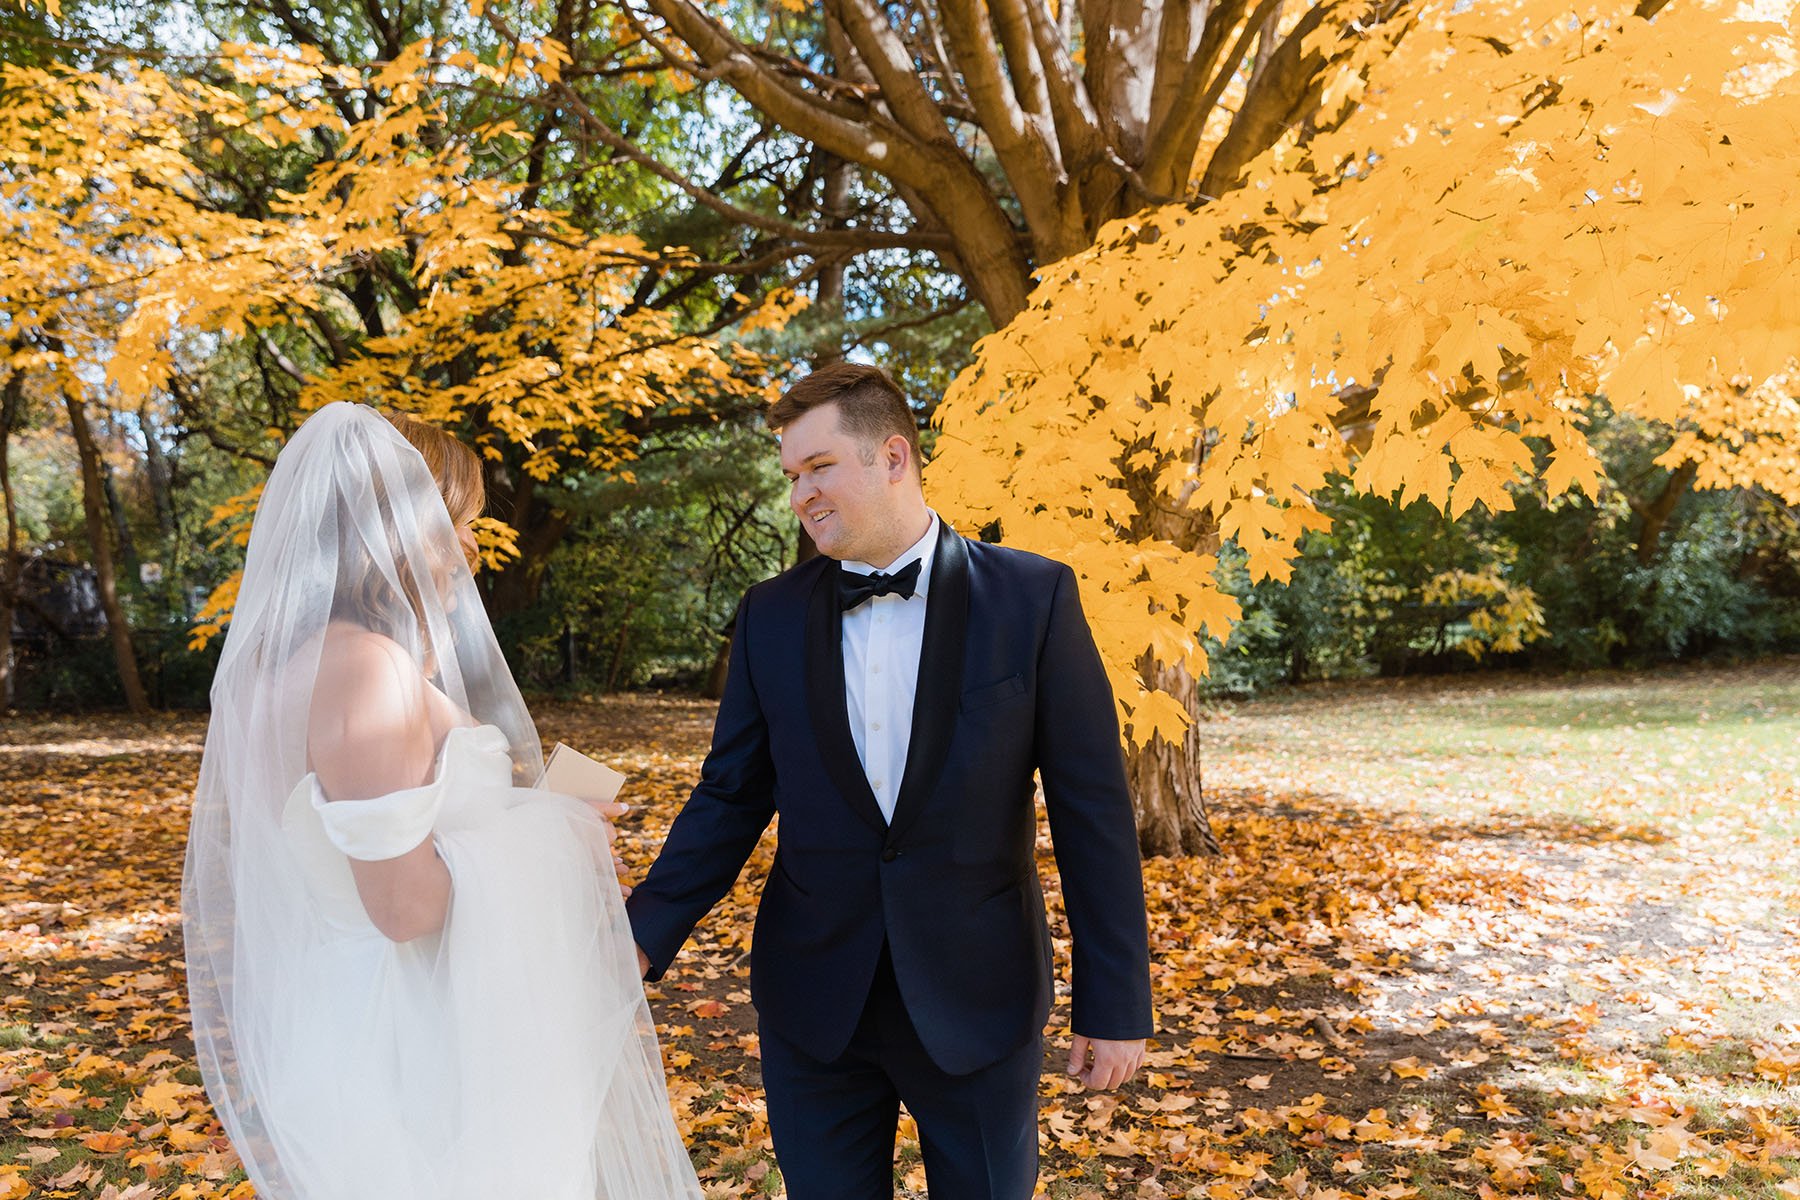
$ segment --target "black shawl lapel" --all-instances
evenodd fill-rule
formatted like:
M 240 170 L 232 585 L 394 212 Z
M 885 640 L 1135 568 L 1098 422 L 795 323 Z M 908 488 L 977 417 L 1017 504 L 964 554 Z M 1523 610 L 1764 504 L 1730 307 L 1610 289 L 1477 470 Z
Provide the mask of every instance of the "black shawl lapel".
M 962 537 L 941 520 L 930 580 L 918 677 L 905 770 L 887 840 L 890 845 L 899 841 L 937 785 L 953 735 L 959 711 L 970 596 L 968 552 Z
M 842 647 L 842 616 L 838 600 L 839 564 L 831 560 L 820 573 L 810 597 L 805 636 L 806 684 L 808 705 L 818 748 L 831 781 L 859 815 L 878 832 L 886 834 L 887 826 L 859 759 L 849 724 Z

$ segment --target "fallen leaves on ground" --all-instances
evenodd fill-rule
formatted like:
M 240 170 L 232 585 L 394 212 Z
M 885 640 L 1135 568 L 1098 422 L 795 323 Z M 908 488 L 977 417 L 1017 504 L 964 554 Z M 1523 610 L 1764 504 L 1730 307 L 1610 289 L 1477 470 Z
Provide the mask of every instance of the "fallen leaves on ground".
M 1207 726 L 1209 796 L 1224 857 L 1147 863 L 1159 1029 L 1141 1077 L 1118 1094 L 1088 1095 L 1057 1069 L 1067 1054 L 1066 938 L 1057 941 L 1064 989 L 1045 1056 L 1040 1194 L 1056 1197 L 1351 1199 L 1800 1195 L 1800 669 L 1790 662 L 1752 670 L 1322 689 L 1223 711 Z M 252 1195 L 197 1083 L 181 986 L 178 885 L 188 802 L 204 727 L 199 717 L 14 719 L 0 744 L 0 1197 L 208 1200 Z M 747 969 L 750 921 L 773 841 L 767 838 L 750 869 L 652 995 L 670 1071 L 670 1096 L 709 1197 L 782 1194 L 762 1101 Z M 540 730 L 626 769 L 637 810 L 620 842 L 633 874 L 642 872 L 699 767 L 712 709 L 697 701 L 642 697 L 540 707 Z M 917 1131 L 906 1123 L 895 1170 L 902 1195 L 924 1195 Z M 1039 844 L 1058 934 L 1060 896 L 1046 837 Z

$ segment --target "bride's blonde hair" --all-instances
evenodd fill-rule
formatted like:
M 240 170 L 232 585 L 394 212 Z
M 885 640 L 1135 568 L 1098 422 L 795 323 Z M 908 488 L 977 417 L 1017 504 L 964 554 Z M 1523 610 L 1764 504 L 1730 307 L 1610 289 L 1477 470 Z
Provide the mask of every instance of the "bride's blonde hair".
M 402 611 L 411 611 L 425 656 L 430 656 L 421 588 L 429 585 L 414 574 L 422 564 L 407 562 L 387 508 L 385 489 L 378 480 L 376 491 L 394 562 L 402 573 L 398 581 L 405 608 L 397 606 L 393 589 L 365 552 L 346 541 L 342 550 L 351 560 L 340 563 L 339 586 L 333 605 L 333 615 L 391 637 L 400 637 L 404 630 L 398 620 Z M 480 516 L 486 506 L 485 485 L 479 457 L 469 447 L 439 427 L 396 411 L 382 415 L 422 457 L 444 502 L 454 528 L 461 528 Z
M 385 417 L 423 457 L 442 495 L 454 526 L 461 528 L 480 516 L 486 505 L 485 486 L 480 460 L 471 448 L 441 428 L 400 412 L 388 412 Z

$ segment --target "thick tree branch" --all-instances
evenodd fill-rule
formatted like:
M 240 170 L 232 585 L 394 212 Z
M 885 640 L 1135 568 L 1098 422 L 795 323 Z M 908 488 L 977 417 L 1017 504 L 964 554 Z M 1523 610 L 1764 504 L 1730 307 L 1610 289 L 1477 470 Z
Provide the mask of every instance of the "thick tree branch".
M 1317 105 L 1325 57 L 1318 53 L 1305 53 L 1305 39 L 1338 7 L 1338 0 L 1328 0 L 1305 13 L 1272 56 L 1253 87 L 1249 89 L 1228 132 L 1210 160 L 1200 187 L 1203 194 L 1215 197 L 1236 187 L 1246 166 Z M 1266 0 L 1246 24 L 1244 34 L 1252 37 L 1267 14 L 1261 10 L 1280 0 Z
M 1047 112 L 1033 115 L 1022 108 L 1008 75 L 1008 66 L 1015 77 L 1030 64 L 1002 63 L 992 31 L 982 16 L 980 0 L 944 0 L 941 10 L 967 91 L 1020 206 L 1039 261 L 1049 261 L 1079 249 L 1079 243 L 1071 245 L 1071 231 L 1080 229 L 1079 213 L 1065 203 L 1068 181 L 1054 139 L 1054 123 Z
M 889 22 L 884 12 L 869 0 L 826 0 L 826 12 L 843 27 L 875 82 L 895 119 L 924 147 L 949 141 L 944 116 L 924 87 L 910 53 Z
M 689 0 L 646 0 L 649 7 L 663 19 L 718 79 L 724 80 L 779 126 L 846 159 L 929 186 L 934 175 L 941 174 L 941 163 L 895 122 L 872 112 L 863 122 L 853 121 L 831 110 L 820 98 L 796 87 L 759 62 L 758 52 L 742 43 Z
M 1268 14 L 1278 7 L 1280 0 L 1262 0 L 1233 41 L 1231 35 L 1245 11 L 1246 0 L 1221 0 L 1217 8 L 1208 13 L 1197 50 L 1181 73 L 1163 119 L 1151 127 L 1142 172 L 1151 186 L 1178 196 L 1185 191 L 1204 124 L 1248 51 L 1250 40 Z
M 999 323 L 1023 309 L 1029 288 L 1030 262 L 1017 248 L 1013 226 L 987 180 L 941 128 L 939 141 L 924 145 L 895 122 L 881 117 L 863 125 L 844 120 L 758 63 L 756 54 L 688 0 L 645 0 L 709 69 L 775 123 L 840 158 L 861 164 L 920 197 L 930 197 L 930 207 L 948 233 L 974 293 Z
M 1106 144 L 1105 132 L 1085 82 L 1072 57 L 1070 35 L 1051 15 L 1043 0 L 1024 0 L 1038 54 L 1044 66 L 1045 83 L 1051 103 L 1051 113 L 1064 167 L 1072 175 L 1078 173 L 1078 164 L 1099 159 Z M 1063 0 L 1062 11 L 1066 15 L 1074 11 L 1073 0 Z
M 1123 160 L 1134 163 L 1142 161 L 1156 70 L 1155 50 L 1158 40 L 1163 0 L 1113 0 L 1109 3 L 1092 5 L 1103 26 L 1084 25 L 1088 86 L 1106 127 L 1107 139 Z
M 988 0 L 990 18 L 1006 61 L 1014 95 L 1021 110 L 1037 122 L 1048 121 L 1051 115 L 1051 106 L 1044 66 L 1026 11 L 1026 0 Z

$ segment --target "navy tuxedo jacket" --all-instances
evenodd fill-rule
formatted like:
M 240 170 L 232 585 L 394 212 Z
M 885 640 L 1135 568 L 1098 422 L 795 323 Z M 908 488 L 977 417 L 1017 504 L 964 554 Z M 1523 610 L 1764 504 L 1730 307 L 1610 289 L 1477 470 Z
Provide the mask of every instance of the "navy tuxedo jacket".
M 909 751 L 891 825 L 885 822 L 860 764 L 848 724 L 835 561 L 819 557 L 748 590 L 739 610 L 725 690 L 702 775 L 651 870 L 626 904 L 635 936 L 659 979 L 699 920 L 730 888 L 773 815 L 780 813 L 776 858 L 761 897 L 751 957 L 753 1002 L 765 1024 L 821 1061 L 841 1055 L 858 1023 L 885 939 L 907 1011 L 932 1059 L 949 1074 L 965 1074 L 995 1062 L 1042 1033 L 1052 1003 L 1052 949 L 1035 862 L 1034 770 L 1041 778 L 1072 940 L 1073 1031 L 1089 1037 L 1135 1040 L 1152 1032 L 1147 936 L 1141 869 L 1113 699 L 1067 566 L 1020 551 L 969 541 L 941 524 L 931 581 Z

